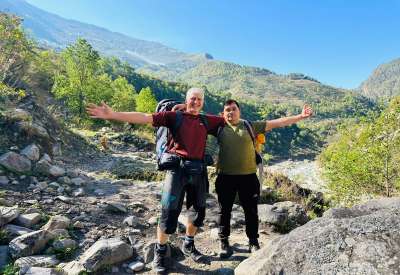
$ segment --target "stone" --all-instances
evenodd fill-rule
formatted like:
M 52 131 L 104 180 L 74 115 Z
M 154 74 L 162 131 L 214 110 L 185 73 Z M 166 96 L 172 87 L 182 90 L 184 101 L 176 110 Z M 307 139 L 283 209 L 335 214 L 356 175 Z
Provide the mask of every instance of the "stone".
M 77 190 L 73 191 L 72 195 L 75 197 L 81 197 L 85 195 L 86 193 L 83 188 L 78 188 Z
M 16 222 L 16 224 L 21 226 L 30 228 L 31 227 L 36 224 L 40 222 L 41 218 L 41 214 L 37 213 L 33 213 L 29 214 L 20 214 L 17 218 L 15 222 Z
M 158 221 L 158 218 L 156 217 L 152 217 L 146 222 L 151 226 L 157 225 Z
M 60 215 L 56 215 L 52 217 L 51 217 L 49 221 L 42 227 L 43 230 L 52 231 L 56 229 L 67 229 L 71 223 L 71 220 L 67 217 Z
M 7 176 L 0 176 L 0 185 L 5 185 L 9 183 L 9 180 Z
M 21 155 L 23 155 L 25 156 L 32 161 L 38 161 L 40 157 L 40 150 L 38 146 L 34 144 L 32 144 L 26 147 L 21 151 Z
M 8 233 L 11 236 L 20 236 L 29 233 L 33 232 L 33 230 L 28 228 L 23 227 L 11 224 L 7 224 L 4 228 Z
M 131 227 L 136 227 L 138 224 L 138 218 L 134 216 L 130 216 L 126 218 L 125 218 L 123 222 L 123 224 Z
M 15 219 L 19 216 L 19 211 L 17 208 L 11 207 L 0 207 L 0 227 L 4 225 L 9 223 Z
M 60 239 L 62 240 L 58 240 L 53 243 L 53 247 L 56 249 L 58 249 L 63 250 L 68 248 L 73 249 L 77 248 L 77 242 L 75 240 L 71 239 Z
M 71 179 L 67 176 L 62 176 L 64 177 L 59 177 L 57 180 L 58 183 L 63 184 L 67 184 L 67 185 L 71 184 Z
M 50 232 L 43 230 L 33 231 L 33 232 L 22 235 L 12 240 L 9 245 L 10 253 L 13 258 L 18 258 L 26 256 L 30 256 L 36 254 L 40 252 L 44 249 L 48 242 L 53 236 Z
M 15 261 L 14 265 L 20 267 L 20 268 L 29 267 L 53 267 L 57 265 L 60 261 L 53 255 L 34 255 L 36 256 L 32 256 L 24 257 L 20 258 Z
M 43 181 L 45 182 L 40 182 L 35 186 L 38 188 L 42 191 L 46 189 L 47 189 L 48 185 L 47 182 Z
M 107 202 L 106 209 L 106 211 L 113 213 L 127 213 L 127 209 L 126 208 L 123 204 L 116 202 Z
M 259 204 L 258 207 L 258 214 L 260 222 L 267 223 L 280 226 L 284 224 L 287 220 L 288 216 L 288 213 L 282 209 L 276 206 L 265 204 Z
M 219 229 L 218 228 L 214 228 L 210 230 L 210 238 L 213 240 L 218 240 L 219 238 L 219 234 L 218 236 L 219 232 Z
M 51 268 L 35 267 L 29 267 L 26 271 L 25 275 L 61 275 L 63 274 L 56 270 L 58 269 Z
M 79 261 L 87 272 L 94 272 L 98 270 L 102 267 L 108 265 L 112 265 L 126 260 L 132 257 L 133 253 L 132 247 L 118 238 L 113 238 L 107 239 L 100 240 L 93 244 L 88 250 L 84 252 Z
M 49 171 L 49 175 L 55 177 L 59 177 L 64 175 L 66 171 L 65 170 L 65 169 L 55 165 L 51 165 L 53 166 L 50 166 Z
M 49 185 L 49 187 L 54 188 L 52 189 L 57 189 L 61 187 L 59 183 L 55 182 L 51 182 Z
M 139 261 L 135 261 L 135 262 L 130 263 L 128 266 L 129 269 L 135 272 L 138 272 L 143 270 L 145 266 L 145 264 L 144 263 Z
M 46 129 L 41 125 L 37 123 L 30 122 L 24 121 L 19 121 L 21 122 L 17 122 L 16 124 L 19 129 L 24 132 L 29 133 L 30 136 L 39 137 L 37 138 L 48 140 L 50 137 Z
M 1 165 L 8 170 L 15 173 L 22 174 L 26 174 L 31 172 L 31 161 L 27 158 L 14 152 L 9 152 L 0 156 L 0 165 Z
M 289 201 L 285 201 L 283 202 L 279 202 L 274 204 L 274 206 L 276 206 L 282 209 L 288 213 L 288 219 L 292 224 L 301 225 L 302 225 L 308 222 L 309 220 L 305 210 L 300 204 Z
M 79 177 L 75 177 L 77 178 L 72 178 L 71 181 L 71 183 L 75 185 L 76 186 L 81 186 L 87 182 L 83 179 Z
M 69 275 L 80 275 L 85 273 L 83 272 L 87 272 L 86 271 L 85 267 L 78 261 L 72 261 L 66 264 L 66 265 L 62 267 L 63 269 L 64 274 Z
M 332 209 L 324 217 L 315 219 L 295 229 L 288 234 L 269 240 L 261 249 L 239 264 L 235 271 L 236 275 L 271 274 L 397 274 L 400 266 L 400 258 L 396 256 L 400 248 L 400 236 L 399 232 L 400 222 L 400 198 L 384 198 L 386 199 L 373 200 L 366 203 L 349 208 Z
M 42 158 L 40 159 L 46 161 L 50 163 L 52 162 L 52 161 L 51 157 L 47 154 L 45 154 L 47 153 L 43 154 Z
M 34 170 L 35 174 L 41 174 L 39 175 L 49 176 L 50 174 L 50 170 L 51 166 L 52 166 L 50 162 L 42 157 L 35 165 Z
M 58 195 L 55 199 L 55 200 L 59 200 L 65 203 L 69 204 L 73 204 L 73 199 L 69 197 L 60 195 L 59 197 Z

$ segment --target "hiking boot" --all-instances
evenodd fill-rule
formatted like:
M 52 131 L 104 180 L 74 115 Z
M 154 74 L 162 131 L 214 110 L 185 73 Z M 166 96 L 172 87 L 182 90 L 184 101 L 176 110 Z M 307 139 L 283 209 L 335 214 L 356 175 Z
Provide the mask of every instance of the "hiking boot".
M 230 257 L 233 253 L 233 251 L 229 244 L 229 243 L 228 239 L 221 239 L 220 241 L 220 245 L 219 256 L 221 259 L 225 259 Z
M 189 257 L 196 262 L 200 262 L 204 259 L 204 255 L 199 252 L 196 248 L 193 242 L 188 244 L 184 242 L 183 241 L 182 250 L 183 254 L 187 257 Z
M 258 250 L 260 249 L 260 245 L 259 244 L 258 239 L 250 239 L 249 242 L 248 251 L 249 253 L 253 253 Z
M 154 271 L 158 274 L 166 274 L 167 270 L 167 258 L 166 256 L 167 248 L 164 249 L 164 251 L 160 250 L 156 245 L 154 249 L 154 257 L 152 265 Z

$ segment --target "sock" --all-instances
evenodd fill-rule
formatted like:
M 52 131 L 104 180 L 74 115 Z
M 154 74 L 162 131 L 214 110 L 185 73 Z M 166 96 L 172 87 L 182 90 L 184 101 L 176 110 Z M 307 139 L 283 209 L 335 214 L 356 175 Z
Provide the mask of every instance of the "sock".
M 194 236 L 190 236 L 186 235 L 185 237 L 184 244 L 185 242 L 185 246 L 193 245 L 194 243 Z

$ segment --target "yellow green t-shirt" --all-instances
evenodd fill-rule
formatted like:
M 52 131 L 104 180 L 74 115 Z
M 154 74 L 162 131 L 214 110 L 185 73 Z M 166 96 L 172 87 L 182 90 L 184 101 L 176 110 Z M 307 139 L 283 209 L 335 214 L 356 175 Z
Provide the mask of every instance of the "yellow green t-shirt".
M 217 167 L 217 171 L 219 174 L 232 175 L 245 175 L 255 173 L 257 168 L 255 157 L 255 151 L 252 139 L 242 119 L 240 122 L 236 125 L 226 124 L 219 135 L 219 153 Z M 255 121 L 251 123 L 255 136 L 265 132 L 266 125 L 266 121 Z

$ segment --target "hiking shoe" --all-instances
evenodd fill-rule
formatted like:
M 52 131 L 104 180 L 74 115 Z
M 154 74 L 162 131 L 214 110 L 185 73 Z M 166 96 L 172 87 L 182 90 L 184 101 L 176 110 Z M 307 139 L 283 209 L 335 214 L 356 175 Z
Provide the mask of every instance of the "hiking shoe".
M 166 274 L 167 270 L 167 259 L 166 255 L 167 249 L 164 250 L 166 251 L 161 251 L 161 250 L 157 248 L 157 245 L 154 249 L 154 257 L 152 265 L 154 271 L 158 274 Z
M 253 253 L 258 250 L 260 249 L 260 245 L 259 244 L 258 239 L 250 239 L 249 242 L 248 251 L 249 253 Z
M 229 258 L 233 253 L 233 251 L 229 244 L 229 243 L 228 239 L 222 239 L 220 240 L 220 244 L 219 257 L 222 259 Z
M 196 248 L 194 244 L 195 243 L 187 244 L 184 242 L 182 246 L 182 250 L 183 254 L 187 257 L 189 257 L 196 262 L 200 262 L 204 259 L 204 255 L 199 252 Z

